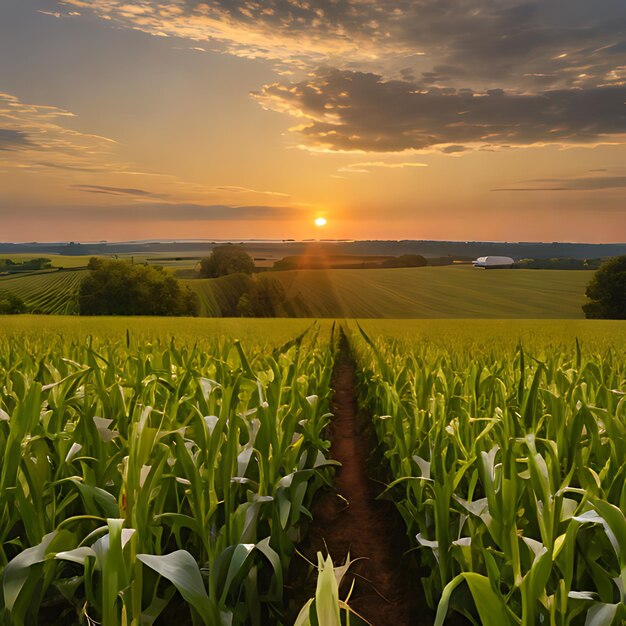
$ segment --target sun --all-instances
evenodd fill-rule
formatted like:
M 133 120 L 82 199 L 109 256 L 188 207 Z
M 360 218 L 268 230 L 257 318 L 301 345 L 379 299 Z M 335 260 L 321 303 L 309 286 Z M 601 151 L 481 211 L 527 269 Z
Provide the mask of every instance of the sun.
M 314 220 L 314 224 L 318 227 L 321 227 L 326 226 L 327 222 L 327 220 L 323 217 L 319 217 Z

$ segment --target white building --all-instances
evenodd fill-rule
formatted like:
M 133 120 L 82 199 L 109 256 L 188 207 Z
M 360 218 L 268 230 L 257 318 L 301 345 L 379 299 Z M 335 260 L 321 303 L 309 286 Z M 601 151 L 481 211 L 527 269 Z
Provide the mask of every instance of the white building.
M 474 267 L 486 269 L 507 268 L 511 268 L 515 261 L 512 258 L 503 256 L 484 256 L 478 258 L 472 262 Z

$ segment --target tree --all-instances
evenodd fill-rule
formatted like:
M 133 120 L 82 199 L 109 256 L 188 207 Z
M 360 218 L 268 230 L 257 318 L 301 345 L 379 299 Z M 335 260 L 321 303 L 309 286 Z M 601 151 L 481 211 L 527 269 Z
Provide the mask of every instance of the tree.
M 284 305 L 286 301 L 286 292 L 281 282 L 277 279 L 269 277 L 253 281 L 247 293 L 242 294 L 237 307 L 239 315 L 243 317 L 279 317 L 285 315 Z
M 254 272 L 256 268 L 252 257 L 243 250 L 233 245 L 215 247 L 210 256 L 203 258 L 200 262 L 200 266 L 199 273 L 201 277 L 210 278 L 214 278 L 236 273 L 243 273 L 250 274 Z
M 428 264 L 427 260 L 423 256 L 415 254 L 404 254 L 394 258 L 382 262 L 382 267 L 422 267 Z
M 605 319 L 626 319 L 626 254 L 605 262 L 595 273 L 586 290 L 586 296 L 591 300 L 582 306 L 586 318 Z
M 91 258 L 88 267 L 90 273 L 81 284 L 78 298 L 80 315 L 129 315 L 194 316 L 198 314 L 199 304 L 196 294 L 158 266 L 133 265 L 125 261 L 96 258 Z
M 19 314 L 28 312 L 28 308 L 21 298 L 15 294 L 2 291 L 4 292 L 0 292 L 0 314 L 4 315 L 9 314 Z

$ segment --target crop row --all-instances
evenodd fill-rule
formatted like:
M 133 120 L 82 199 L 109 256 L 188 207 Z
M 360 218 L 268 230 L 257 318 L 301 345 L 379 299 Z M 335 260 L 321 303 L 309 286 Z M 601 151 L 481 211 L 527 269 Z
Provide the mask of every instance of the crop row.
M 284 577 L 315 491 L 326 481 L 328 443 L 321 434 L 329 419 L 328 400 L 333 353 L 331 333 L 314 328 L 278 348 L 270 349 L 261 341 L 251 341 L 245 350 L 238 341 L 210 337 L 179 345 L 158 339 L 136 342 L 131 332 L 122 342 L 89 337 L 49 343 L 45 334 L 29 338 L 27 348 L 15 346 L 10 336 L 0 337 L 0 574 L 0 623 L 29 624 L 42 620 L 48 624 L 152 624 L 160 617 L 168 623 L 189 616 L 197 624 L 225 625 L 278 623 L 282 618 Z
M 77 292 L 80 284 L 87 271 L 77 270 L 69 270 L 67 271 L 41 272 L 30 274 L 9 276 L 0 278 L 0 291 L 9 291 L 20 297 L 33 312 L 52 314 L 69 314 L 76 313 L 77 307 Z
M 436 625 L 441 625 L 450 610 L 458 611 L 475 624 L 506 626 L 565 625 L 607 626 L 623 623 L 626 618 L 626 363 L 622 343 L 588 352 L 572 340 L 569 349 L 537 351 L 535 358 L 523 348 L 494 344 L 485 333 L 483 344 L 451 341 L 438 345 L 424 338 L 372 336 L 354 327 L 352 337 L 360 369 L 360 398 L 370 414 L 392 478 L 384 495 L 395 502 L 419 557 L 426 600 L 437 613 Z

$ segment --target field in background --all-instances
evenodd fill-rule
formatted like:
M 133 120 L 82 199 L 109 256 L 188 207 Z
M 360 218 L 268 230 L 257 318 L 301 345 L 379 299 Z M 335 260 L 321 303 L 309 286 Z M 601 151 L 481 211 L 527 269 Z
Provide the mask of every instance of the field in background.
M 47 271 L 0 276 L 0 291 L 7 291 L 18 295 L 32 311 L 37 313 L 58 314 L 72 314 L 77 313 L 77 291 L 82 280 L 87 275 L 87 270 Z
M 592 276 L 591 272 L 574 270 L 479 270 L 466 266 L 416 268 L 303 270 L 273 272 L 260 275 L 261 281 L 269 276 L 280 280 L 286 289 L 290 315 L 295 317 L 332 318 L 534 318 L 574 319 L 583 317 L 581 306 L 585 301 L 585 288 Z M 85 272 L 81 270 L 68 271 L 52 271 L 0 277 L 0 289 L 14 292 L 38 313 L 76 313 L 76 301 L 74 292 Z M 192 279 L 183 281 L 198 294 L 200 301 L 200 315 L 210 317 L 234 314 L 240 296 L 245 290 L 250 278 L 242 275 L 233 275 L 215 279 Z
M 577 339 L 581 348 L 593 352 L 611 348 L 626 350 L 626 324 L 618 320 L 565 320 L 502 319 L 484 320 L 478 319 L 464 320 L 426 319 L 418 320 L 363 319 L 347 321 L 347 326 L 351 332 L 358 332 L 358 325 L 369 335 L 414 346 L 421 345 L 443 350 L 455 349 L 469 359 L 478 354 L 514 351 L 521 343 L 528 353 L 538 358 L 560 351 L 574 352 Z
M 201 344 L 204 340 L 224 338 L 237 339 L 255 347 L 278 347 L 303 332 L 313 324 L 315 320 L 297 319 L 260 319 L 254 320 L 215 318 L 112 317 L 77 317 L 46 315 L 20 315 L 16 316 L 0 316 L 0 338 L 17 338 L 21 341 L 39 341 L 44 339 L 49 342 L 81 341 L 90 336 L 113 342 L 126 340 L 127 330 L 132 340 L 147 342 L 173 340 L 190 345 Z M 330 332 L 331 321 L 321 321 L 316 323 L 323 328 L 325 333 Z
M 532 270 L 479 270 L 464 266 L 359 270 L 322 270 L 290 271 L 271 274 L 283 282 L 289 297 L 299 296 L 305 306 L 299 314 L 309 317 L 382 318 L 583 318 L 581 307 L 585 300 L 584 290 L 592 275 L 586 271 Z

